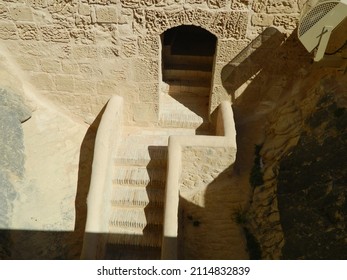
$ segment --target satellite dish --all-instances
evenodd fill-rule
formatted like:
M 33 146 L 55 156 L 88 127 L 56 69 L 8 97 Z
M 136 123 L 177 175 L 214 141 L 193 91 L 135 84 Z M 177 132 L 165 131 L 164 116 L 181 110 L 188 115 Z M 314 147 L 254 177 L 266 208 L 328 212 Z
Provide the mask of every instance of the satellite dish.
M 347 0 L 336 0 L 332 1 L 326 0 L 318 0 L 315 4 L 305 8 L 303 13 L 299 22 L 298 31 L 298 38 L 307 50 L 310 52 L 317 48 L 317 51 L 314 60 L 318 61 L 322 59 L 328 44 L 331 33 L 337 26 L 343 22 L 345 24 L 344 20 L 347 16 Z

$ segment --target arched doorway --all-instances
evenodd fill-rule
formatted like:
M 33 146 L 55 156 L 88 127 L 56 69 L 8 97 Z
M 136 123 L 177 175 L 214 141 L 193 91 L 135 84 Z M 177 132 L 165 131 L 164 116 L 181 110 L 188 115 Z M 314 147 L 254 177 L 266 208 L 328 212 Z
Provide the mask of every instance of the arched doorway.
M 170 98 L 175 100 L 177 109 L 180 105 L 182 110 L 176 109 L 179 118 L 185 119 L 189 122 L 188 126 L 194 127 L 194 123 L 200 118 L 202 123 L 195 128 L 203 131 L 209 123 L 209 101 L 211 89 L 211 84 L 215 52 L 217 40 L 216 36 L 202 28 L 191 25 L 183 25 L 166 30 L 162 36 L 162 80 L 166 88 L 166 99 Z M 173 104 L 171 110 L 167 105 L 166 111 L 175 110 Z M 175 118 L 175 113 L 171 113 L 171 117 Z

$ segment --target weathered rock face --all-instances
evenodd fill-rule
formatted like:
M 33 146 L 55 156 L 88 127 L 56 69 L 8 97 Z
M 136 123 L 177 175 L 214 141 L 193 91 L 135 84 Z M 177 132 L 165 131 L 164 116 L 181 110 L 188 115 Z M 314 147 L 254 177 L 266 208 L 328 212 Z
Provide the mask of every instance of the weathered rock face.
M 31 110 L 25 105 L 23 100 L 20 95 L 0 87 L 0 155 L 1 153 L 0 162 L 0 228 L 5 229 L 9 227 L 10 218 L 13 206 L 13 202 L 16 198 L 15 181 L 23 179 L 24 171 L 24 164 L 25 158 L 23 138 L 23 131 L 20 123 L 31 117 Z M 0 257 L 3 257 L 9 254 L 8 249 L 0 247 Z M 0 239 L 6 239 L 6 236 L 1 236 Z M 4 242 L 5 245 L 8 241 Z
M 259 152 L 261 163 L 258 167 L 263 176 L 259 184 L 255 185 L 250 210 L 250 228 L 259 242 L 262 252 L 262 258 L 271 259 L 283 258 L 288 259 L 326 259 L 345 258 L 345 235 L 346 205 L 345 201 L 346 191 L 346 173 L 347 163 L 344 156 L 346 152 L 346 95 L 345 86 L 347 77 L 343 71 L 335 72 L 327 60 L 310 68 L 309 74 L 296 85 L 284 101 L 278 104 L 276 109 L 267 116 L 267 121 L 264 126 L 265 137 Z M 336 56 L 336 61 L 344 62 Z
M 305 121 L 305 128 L 301 135 L 297 146 L 293 147 L 281 161 L 278 177 L 278 203 L 280 218 L 285 240 L 285 244 L 282 251 L 284 259 L 346 259 L 347 253 L 346 233 L 347 211 L 346 197 L 347 193 L 347 163 L 346 159 L 347 149 L 347 114 L 346 109 L 337 105 L 332 94 L 327 93 L 317 104 L 317 110 Z

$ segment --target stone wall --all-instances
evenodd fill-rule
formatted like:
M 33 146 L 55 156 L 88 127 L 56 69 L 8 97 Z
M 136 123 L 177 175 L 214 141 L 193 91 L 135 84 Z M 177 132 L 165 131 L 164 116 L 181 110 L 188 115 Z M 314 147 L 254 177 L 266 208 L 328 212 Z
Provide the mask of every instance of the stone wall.
M 18 185 L 24 181 L 25 167 L 25 157 L 24 136 L 22 123 L 28 120 L 32 114 L 32 108 L 30 103 L 25 97 L 21 83 L 16 78 L 16 77 L 9 67 L 5 57 L 0 56 L 0 156 L 0 246 L 0 259 L 8 258 L 11 253 L 11 239 L 10 234 L 6 231 L 11 225 L 11 220 L 15 207 L 15 202 L 18 198 L 20 189 L 19 191 Z
M 243 186 L 238 186 L 232 183 L 233 162 L 235 161 L 235 148 L 227 147 L 184 147 L 182 151 L 182 171 L 180 183 L 180 209 L 179 240 L 179 258 L 186 259 L 248 259 L 247 246 L 242 231 L 242 227 L 236 223 L 233 217 L 234 212 L 246 206 L 248 202 L 248 193 L 244 190 Z
M 216 35 L 218 39 L 210 107 L 212 113 L 222 99 L 230 99 L 230 93 L 223 87 L 221 79 L 221 69 L 268 26 L 275 26 L 285 33 L 291 33 L 296 26 L 298 15 L 304 0 L 287 0 L 283 1 L 265 0 L 155 0 L 149 1 L 127 0 L 3 0 L 0 3 L 0 44 L 9 50 L 13 58 L 27 74 L 31 82 L 40 93 L 91 123 L 111 95 L 118 94 L 125 98 L 125 110 L 128 122 L 136 121 L 141 124 L 156 123 L 158 119 L 159 95 L 159 81 L 161 81 L 161 42 L 160 35 L 169 28 L 183 24 L 200 26 Z
M 346 96 L 345 86 L 346 82 L 347 50 L 345 46 L 340 51 L 319 63 L 307 65 L 303 68 L 307 72 L 301 79 L 295 78 L 291 81 L 292 85 L 287 91 L 285 96 L 267 116 L 264 125 L 264 137 L 260 148 L 261 168 L 263 182 L 255 186 L 249 213 L 249 224 L 252 232 L 260 243 L 263 259 L 329 259 L 344 258 L 345 242 L 341 236 L 345 236 L 343 229 L 346 217 L 346 212 L 342 202 L 345 198 L 345 176 L 341 175 L 346 168 L 346 162 L 339 159 L 338 155 L 344 154 L 345 144 L 346 124 L 345 120 Z
M 285 242 L 282 252 L 283 259 L 346 259 L 347 255 L 346 230 L 347 210 L 346 198 L 347 194 L 347 163 L 343 156 L 347 154 L 347 127 L 346 94 L 343 95 L 345 80 L 339 81 L 333 78 L 323 82 L 321 90 L 322 96 L 316 104 L 315 111 L 304 120 L 301 134 L 297 145 L 291 149 L 290 153 L 286 153 L 280 163 L 278 175 L 278 206 Z

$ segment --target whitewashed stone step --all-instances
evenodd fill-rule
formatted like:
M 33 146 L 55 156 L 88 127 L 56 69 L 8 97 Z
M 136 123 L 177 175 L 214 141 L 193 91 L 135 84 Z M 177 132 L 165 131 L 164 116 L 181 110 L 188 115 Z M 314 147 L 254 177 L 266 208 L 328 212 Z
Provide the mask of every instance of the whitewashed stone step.
M 171 54 L 171 50 L 169 47 L 165 47 L 163 54 L 163 60 L 168 64 L 186 64 L 205 65 L 211 65 L 213 62 L 214 57 L 212 56 L 199 56 L 185 55 L 181 55 Z
M 199 63 L 198 64 L 194 63 L 180 62 L 172 62 L 170 63 L 166 63 L 165 65 L 165 69 L 168 70 L 172 69 L 185 70 L 194 70 L 201 71 L 212 72 L 212 63 L 207 64 L 203 64 Z
M 162 225 L 163 221 L 163 208 L 145 208 L 147 209 L 139 208 L 127 208 L 113 207 L 109 222 L 109 226 L 112 227 L 131 228 L 135 228 L 143 230 L 146 226 L 150 224 L 155 225 Z
M 204 122 L 204 118 L 195 113 L 181 103 L 176 100 L 170 96 L 166 95 L 161 95 L 162 105 L 160 108 L 159 117 L 159 124 L 164 127 L 178 127 L 191 128 L 195 129 L 201 126 Z
M 136 144 L 137 140 L 132 141 L 130 138 L 129 140 L 121 144 L 118 150 L 118 153 L 115 159 L 115 164 L 120 165 L 126 165 L 147 166 L 148 164 L 155 165 L 160 165 L 164 168 L 166 166 L 167 158 L 167 146 L 156 146 L 148 144 Z
M 153 205 L 162 206 L 164 202 L 164 189 L 156 188 L 132 187 L 134 186 L 115 186 L 113 189 L 111 201 L 112 205 L 115 206 L 145 207 L 150 204 Z
M 172 96 L 191 96 L 195 98 L 201 97 L 205 97 L 208 98 L 210 94 L 210 87 L 208 86 L 203 86 L 200 84 L 191 85 L 187 84 L 175 83 L 173 82 L 167 86 L 166 93 Z
M 203 118 L 185 114 L 181 114 L 178 112 L 167 112 L 160 115 L 160 117 L 159 124 L 164 127 L 176 127 L 195 128 L 193 129 L 200 127 L 204 122 Z
M 117 166 L 115 173 L 115 177 L 113 181 L 114 184 L 123 185 L 147 186 L 164 186 L 166 178 L 166 168 L 150 169 L 145 168 L 147 167 L 121 166 Z
M 108 237 L 108 243 L 112 244 L 125 245 L 132 245 L 150 247 L 161 247 L 162 237 L 162 226 L 147 226 L 144 230 L 140 229 L 126 228 L 114 227 L 110 226 L 110 233 Z
M 183 69 L 164 69 L 163 72 L 163 80 L 166 81 L 170 80 L 175 81 L 193 81 L 191 80 L 202 82 L 202 84 L 209 84 L 211 80 L 212 75 L 210 71 L 197 70 Z

